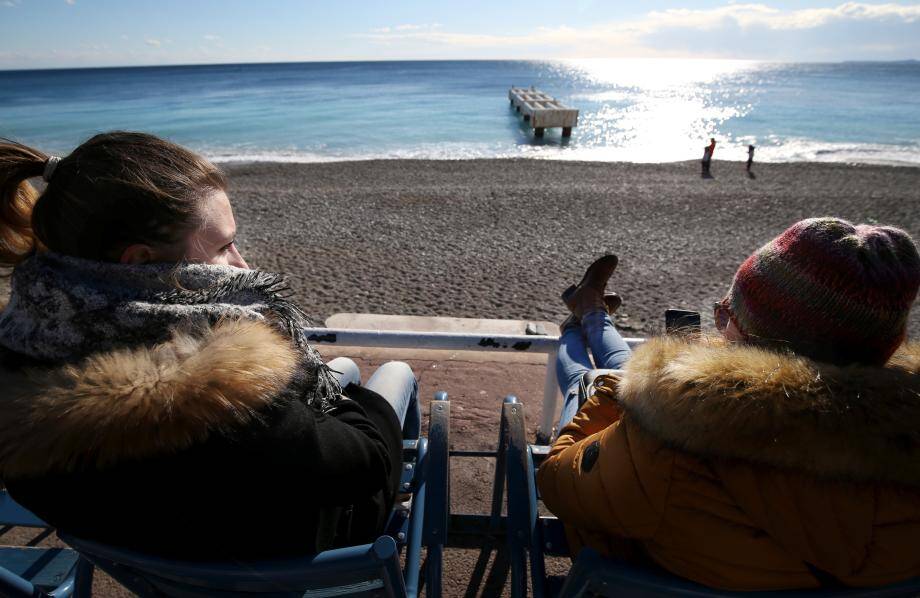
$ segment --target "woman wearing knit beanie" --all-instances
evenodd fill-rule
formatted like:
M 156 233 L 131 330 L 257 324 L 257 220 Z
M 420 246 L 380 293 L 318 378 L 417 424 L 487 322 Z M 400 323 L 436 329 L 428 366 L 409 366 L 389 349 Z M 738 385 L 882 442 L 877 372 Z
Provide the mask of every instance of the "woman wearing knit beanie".
M 801 220 L 750 256 L 737 271 L 726 297 L 715 306 L 715 319 L 722 338 L 659 338 L 644 344 L 633 352 L 621 377 L 604 376 L 596 384 L 596 390 L 561 433 L 537 476 L 544 503 L 565 522 L 573 554 L 586 545 L 613 557 L 636 558 L 707 586 L 736 590 L 771 590 L 833 586 L 881 586 L 920 576 L 920 384 L 920 345 L 905 342 L 907 318 L 920 286 L 920 255 L 907 232 L 888 226 L 855 225 L 834 217 Z M 595 297 L 581 300 L 595 311 L 601 306 Z
M 797 223 L 749 257 L 738 270 L 728 295 L 716 308 L 717 324 L 732 325 L 733 334 L 745 340 L 767 346 L 786 347 L 799 354 L 839 364 L 858 363 L 883 365 L 904 340 L 908 314 L 920 283 L 920 262 L 915 244 L 904 231 L 888 226 L 854 225 L 836 218 L 813 218 Z

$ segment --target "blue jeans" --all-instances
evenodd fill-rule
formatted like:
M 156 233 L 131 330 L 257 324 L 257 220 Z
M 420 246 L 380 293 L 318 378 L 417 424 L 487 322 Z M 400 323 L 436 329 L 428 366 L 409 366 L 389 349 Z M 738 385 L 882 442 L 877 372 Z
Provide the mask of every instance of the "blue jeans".
M 607 312 L 599 310 L 585 314 L 581 321 L 581 327 L 572 327 L 565 330 L 560 337 L 556 366 L 558 382 L 564 397 L 560 418 L 557 428 L 559 430 L 574 418 L 579 408 L 579 394 L 580 382 L 585 372 L 594 369 L 621 369 L 630 356 L 631 352 L 625 340 L 620 336 Z M 588 354 L 589 346 L 596 366 L 593 366 Z
M 420 435 L 421 417 L 418 399 L 418 386 L 417 381 L 409 365 L 403 362 L 392 361 L 384 364 L 378 368 L 364 387 L 382 396 L 391 406 L 395 412 L 403 429 L 403 438 L 408 439 L 418 439 Z M 361 380 L 359 368 L 352 360 L 344 357 L 339 357 L 332 360 L 327 364 L 343 388 L 352 383 L 360 386 Z

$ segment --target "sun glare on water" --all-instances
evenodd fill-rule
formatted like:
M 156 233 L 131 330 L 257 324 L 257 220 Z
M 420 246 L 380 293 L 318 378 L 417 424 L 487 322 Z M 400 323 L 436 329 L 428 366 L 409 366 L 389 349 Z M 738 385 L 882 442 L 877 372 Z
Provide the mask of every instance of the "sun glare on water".
M 720 125 L 731 118 L 744 116 L 751 108 L 750 98 L 725 96 L 721 91 L 720 81 L 744 76 L 757 70 L 759 63 L 751 61 L 679 59 L 590 59 L 566 61 L 560 65 L 584 79 L 594 91 L 576 95 L 570 99 L 574 104 L 585 103 L 589 109 L 581 112 L 577 139 L 565 149 L 565 157 L 572 159 L 654 162 L 681 160 L 698 157 L 710 137 L 716 137 L 723 145 L 719 157 L 740 159 L 744 140 L 727 139 L 720 134 Z

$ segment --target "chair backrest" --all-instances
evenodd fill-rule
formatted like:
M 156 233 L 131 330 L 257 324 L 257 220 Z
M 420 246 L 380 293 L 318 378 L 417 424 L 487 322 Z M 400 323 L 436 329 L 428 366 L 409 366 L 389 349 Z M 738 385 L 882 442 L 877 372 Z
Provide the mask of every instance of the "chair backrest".
M 854 598 L 913 596 L 920 594 L 920 578 L 884 587 L 746 592 L 742 593 L 712 589 L 676 576 L 662 570 L 604 558 L 589 547 L 580 551 L 558 597 L 571 598 L 577 596 L 608 596 L 655 597 L 676 596 L 702 598 L 719 598 L 742 595 L 754 598 Z
M 132 591 L 142 596 L 164 595 L 190 597 L 252 595 L 277 597 L 374 596 L 401 598 L 406 596 L 396 543 L 390 536 L 381 536 L 372 544 L 332 550 L 308 557 L 246 562 L 194 562 L 170 560 L 76 538 L 60 532 L 61 539 L 76 549 L 87 559 Z

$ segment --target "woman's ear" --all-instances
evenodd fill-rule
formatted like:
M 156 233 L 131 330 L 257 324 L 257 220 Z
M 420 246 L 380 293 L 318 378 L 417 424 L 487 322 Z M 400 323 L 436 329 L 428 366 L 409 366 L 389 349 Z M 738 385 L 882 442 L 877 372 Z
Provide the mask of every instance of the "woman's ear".
M 149 263 L 153 261 L 154 255 L 152 248 L 144 244 L 135 244 L 129 246 L 123 251 L 119 261 L 123 264 L 132 264 L 137 265 Z

